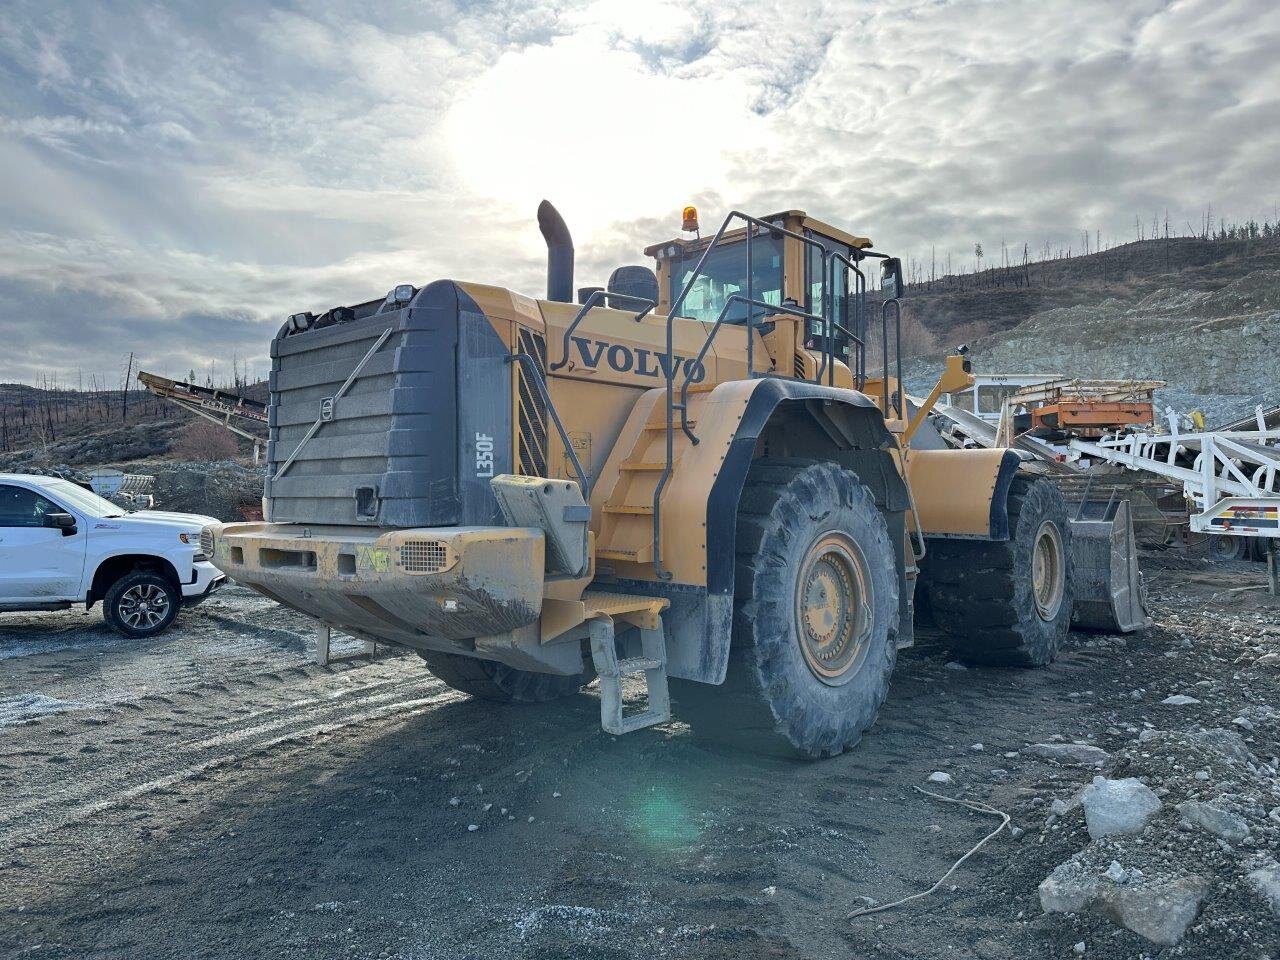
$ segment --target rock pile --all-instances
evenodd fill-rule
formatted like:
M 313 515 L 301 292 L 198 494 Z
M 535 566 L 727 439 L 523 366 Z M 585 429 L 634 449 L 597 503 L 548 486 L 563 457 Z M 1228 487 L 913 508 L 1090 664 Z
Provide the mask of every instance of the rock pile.
M 1097 913 L 1161 946 L 1175 945 L 1196 922 L 1205 903 L 1216 898 L 1244 897 L 1280 918 L 1280 782 L 1276 758 L 1260 759 L 1238 731 L 1214 728 L 1183 731 L 1144 729 L 1132 744 L 1114 755 L 1116 779 L 1099 776 L 1069 799 L 1054 801 L 1051 820 L 1083 817 L 1091 840 L 1084 848 L 1054 869 L 1039 887 L 1040 904 L 1047 913 Z

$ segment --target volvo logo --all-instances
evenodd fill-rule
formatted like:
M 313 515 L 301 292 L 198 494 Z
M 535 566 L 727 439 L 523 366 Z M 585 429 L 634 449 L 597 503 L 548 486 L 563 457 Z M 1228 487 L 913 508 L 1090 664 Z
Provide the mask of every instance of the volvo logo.
M 319 416 L 320 422 L 328 422 L 333 419 L 334 411 L 334 397 L 326 397 L 321 400 L 320 407 Z
M 582 367 L 596 370 L 602 362 L 615 372 L 655 378 L 670 376 L 667 357 L 664 353 L 581 337 L 572 337 Z M 672 360 L 677 373 L 683 372 L 690 382 L 701 382 L 705 377 L 705 368 L 692 359 L 675 355 Z

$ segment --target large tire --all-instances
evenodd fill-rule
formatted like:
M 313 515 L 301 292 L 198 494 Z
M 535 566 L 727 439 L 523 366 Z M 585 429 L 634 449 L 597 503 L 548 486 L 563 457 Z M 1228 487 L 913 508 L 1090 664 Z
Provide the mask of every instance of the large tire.
M 1250 558 L 1250 543 L 1248 538 L 1228 535 L 1211 535 L 1208 539 L 1207 552 L 1210 559 L 1217 562 L 1232 561 L 1243 561 Z
M 931 540 L 921 572 L 934 620 L 947 636 L 953 652 L 964 662 L 986 666 L 1041 667 L 1053 662 L 1070 627 L 1073 603 L 1070 532 L 1067 506 L 1057 485 L 1048 479 L 1018 473 L 1008 493 L 1009 540 L 1000 541 Z
M 566 676 L 520 670 L 497 662 L 448 653 L 418 651 L 431 673 L 451 688 L 481 699 L 500 702 L 525 703 L 542 703 L 576 694 L 593 679 L 590 671 L 574 676 Z
M 148 570 L 134 570 L 119 579 L 109 587 L 103 599 L 104 620 L 116 631 L 128 637 L 143 638 L 158 635 L 170 626 L 182 606 L 182 597 L 179 589 L 172 581 L 156 572 Z
M 740 502 L 737 521 L 734 631 L 727 677 L 722 686 L 676 681 L 677 712 L 699 733 L 755 751 L 812 758 L 834 756 L 854 746 L 873 722 L 887 694 L 897 650 L 898 571 L 887 527 L 870 491 L 852 473 L 829 463 L 798 460 L 761 460 L 751 467 Z

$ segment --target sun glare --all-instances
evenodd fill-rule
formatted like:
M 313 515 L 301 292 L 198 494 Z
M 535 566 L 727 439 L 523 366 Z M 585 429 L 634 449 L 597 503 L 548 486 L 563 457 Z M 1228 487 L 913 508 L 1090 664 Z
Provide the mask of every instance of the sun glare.
M 580 35 L 503 56 L 448 112 L 442 135 L 450 145 L 455 174 L 467 191 L 529 210 L 540 198 L 549 197 L 573 217 L 575 229 L 589 232 L 616 221 L 677 209 L 700 190 L 714 188 L 725 175 L 725 147 L 741 146 L 756 122 L 728 80 L 688 79 L 654 71 L 635 53 L 606 47 Z

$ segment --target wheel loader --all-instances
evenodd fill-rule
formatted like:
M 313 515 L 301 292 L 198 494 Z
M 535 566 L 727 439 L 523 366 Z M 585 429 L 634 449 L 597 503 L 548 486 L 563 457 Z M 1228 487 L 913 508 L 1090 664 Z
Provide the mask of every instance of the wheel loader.
M 947 449 L 927 417 L 939 397 L 973 383 L 964 355 L 951 356 L 929 398 L 912 404 L 903 390 L 898 318 L 902 265 L 861 238 L 793 209 L 761 218 L 734 211 L 706 238 L 687 207 L 680 237 L 646 248 L 651 265 L 620 266 L 603 286 L 575 290 L 573 241 L 560 214 L 544 200 L 537 218 L 548 248 L 547 295 L 539 300 L 501 287 L 450 280 L 394 287 L 383 299 L 289 316 L 273 340 L 264 521 L 213 526 L 203 531 L 207 552 L 228 576 L 339 631 L 416 651 L 444 684 L 487 701 L 535 703 L 573 695 L 598 677 L 602 728 L 622 734 L 677 717 L 700 733 L 766 751 L 826 758 L 852 747 L 872 725 L 888 689 L 899 649 L 912 643 L 918 614 L 927 614 L 960 658 L 976 664 L 1042 666 L 1054 660 L 1077 604 L 1072 519 L 1057 487 L 1012 449 Z M 1105 593 L 1133 550 L 1107 528 L 1098 533 Z

